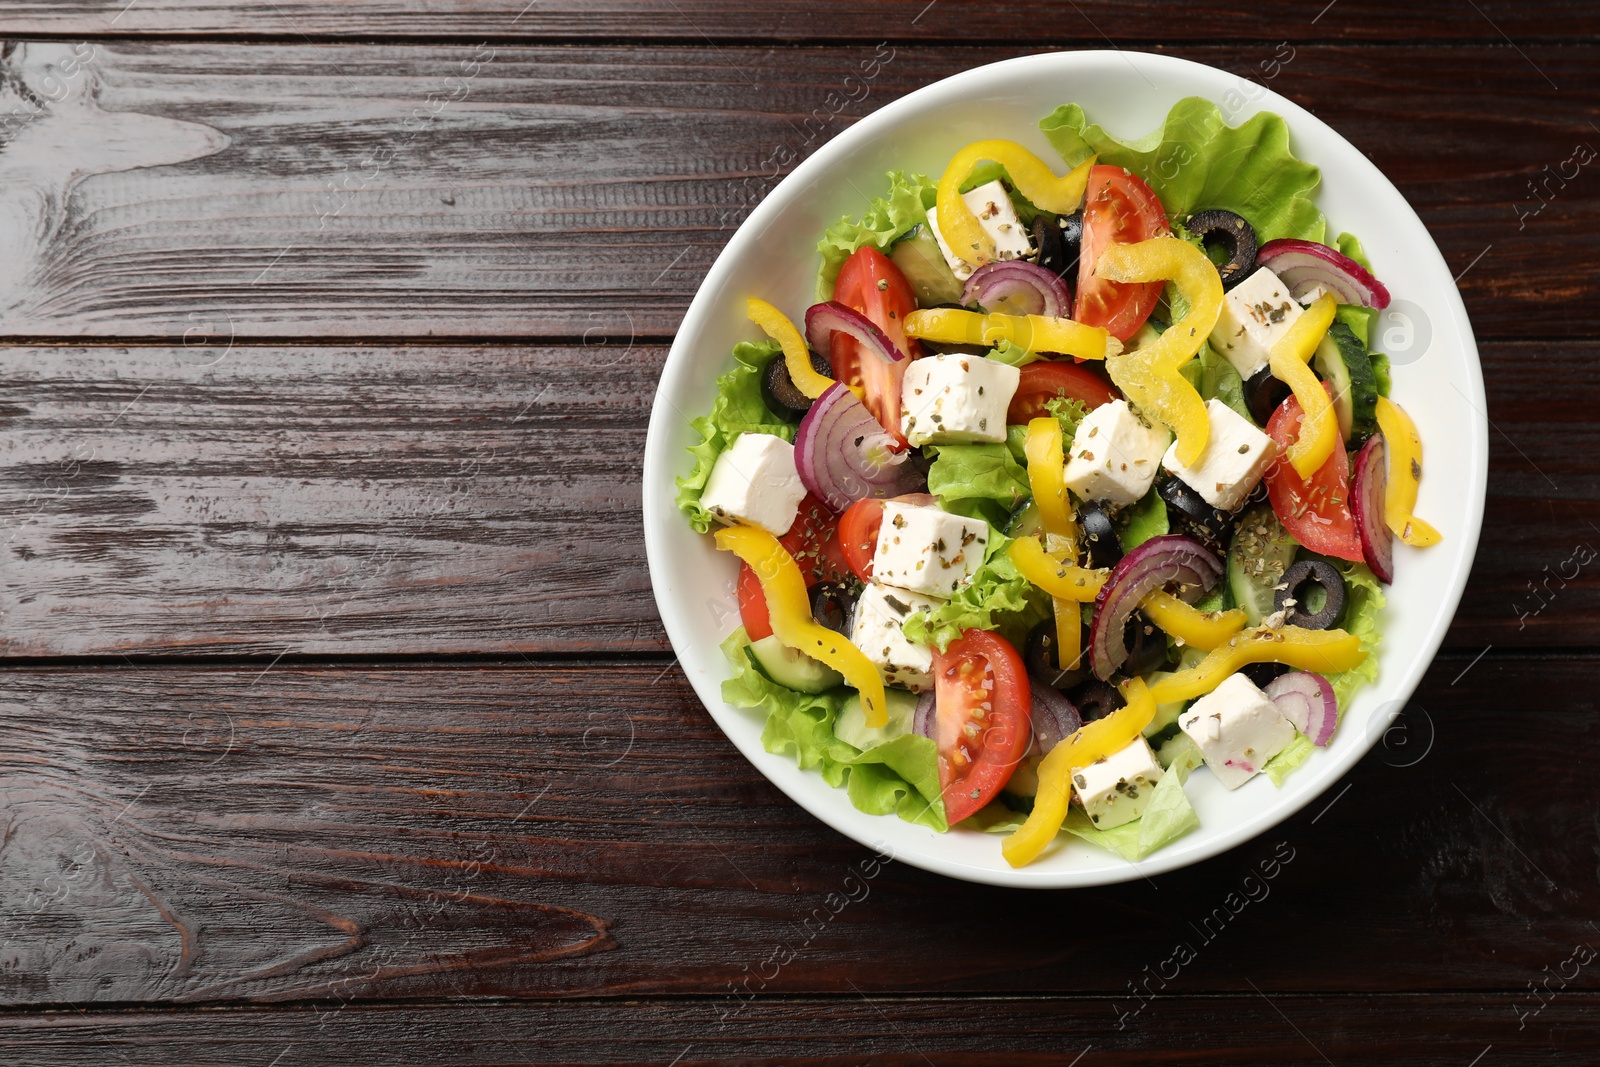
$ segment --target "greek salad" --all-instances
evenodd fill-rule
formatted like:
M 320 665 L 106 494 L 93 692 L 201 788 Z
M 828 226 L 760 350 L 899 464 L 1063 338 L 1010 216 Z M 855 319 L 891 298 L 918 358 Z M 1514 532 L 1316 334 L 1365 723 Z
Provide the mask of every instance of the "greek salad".
M 793 320 L 767 298 L 794 303 L 796 294 L 748 294 L 752 339 L 737 346 L 699 433 L 677 502 L 692 525 L 738 559 L 738 626 L 722 645 L 730 665 L 724 699 L 766 714 L 763 743 L 845 789 L 856 807 L 932 826 L 1002 833 L 1006 861 L 1026 865 L 1069 835 L 1136 860 L 1199 825 L 1184 782 L 1202 766 L 1228 789 L 1265 789 L 1331 741 L 1353 692 L 1375 677 L 1384 593 L 1397 563 L 1394 540 L 1421 549 L 1441 536 L 1416 514 L 1422 443 L 1408 415 L 1389 398 L 1389 360 L 1372 349 L 1374 318 L 1391 299 L 1351 234 L 1332 234 L 1312 198 L 1320 174 L 1291 153 L 1285 121 L 1265 113 L 1233 128 L 1209 101 L 1181 100 L 1151 137 L 1123 143 L 1068 104 L 1039 123 L 1059 161 L 998 138 L 963 146 L 937 178 L 891 171 L 886 193 L 823 234 L 816 300 Z

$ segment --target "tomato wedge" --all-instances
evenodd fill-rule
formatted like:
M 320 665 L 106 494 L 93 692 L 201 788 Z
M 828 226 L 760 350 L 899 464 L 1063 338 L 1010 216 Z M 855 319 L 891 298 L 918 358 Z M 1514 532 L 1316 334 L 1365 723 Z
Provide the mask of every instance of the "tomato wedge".
M 1301 478 L 1286 457 L 1286 449 L 1298 434 L 1303 415 L 1299 401 L 1291 395 L 1280 405 L 1268 422 L 1267 433 L 1278 446 L 1278 455 L 1265 474 L 1269 499 L 1274 511 L 1289 533 L 1302 545 L 1313 552 L 1358 562 L 1365 558 L 1350 504 L 1349 461 L 1342 437 L 1325 463 L 1307 479 Z
M 1120 394 L 1102 373 L 1084 365 L 1067 362 L 1043 361 L 1022 366 L 1019 385 L 1008 407 L 1007 422 L 1013 425 L 1023 425 L 1036 418 L 1048 415 L 1047 402 L 1058 397 L 1066 397 L 1079 400 L 1090 410 L 1119 398 Z
M 1031 692 L 1025 666 L 1014 648 L 1004 639 L 988 631 L 968 629 L 943 652 L 934 651 L 933 666 L 936 701 L 936 738 L 941 787 L 948 822 L 953 825 L 977 812 L 1000 792 L 1027 751 L 1031 736 Z
M 882 521 L 884 500 L 865 498 L 854 502 L 839 519 L 839 543 L 845 559 L 851 571 L 864 582 L 871 582 L 875 549 Z
M 1073 319 L 1086 325 L 1102 327 L 1119 340 L 1128 340 L 1147 321 L 1165 288 L 1163 282 L 1120 283 L 1101 278 L 1093 271 L 1101 253 L 1112 243 L 1136 243 L 1170 233 L 1170 225 L 1157 195 L 1143 180 L 1116 166 L 1098 165 L 1092 168 L 1085 197 L 1082 246 Z
M 914 292 L 903 274 L 887 256 L 867 245 L 854 252 L 842 266 L 834 288 L 834 299 L 867 316 L 909 360 L 923 354 L 919 342 L 905 334 L 904 318 L 917 308 Z M 835 379 L 864 390 L 864 402 L 902 449 L 907 444 L 900 431 L 901 389 L 906 360 L 886 365 L 883 360 L 862 351 L 858 341 L 842 334 L 834 335 L 829 356 Z
M 832 512 L 819 500 L 808 494 L 802 501 L 795 523 L 779 541 L 796 560 L 808 587 L 822 581 L 843 581 L 852 573 L 838 535 L 838 523 Z M 754 570 L 741 562 L 736 589 L 742 623 L 750 639 L 754 642 L 772 634 L 767 604 Z

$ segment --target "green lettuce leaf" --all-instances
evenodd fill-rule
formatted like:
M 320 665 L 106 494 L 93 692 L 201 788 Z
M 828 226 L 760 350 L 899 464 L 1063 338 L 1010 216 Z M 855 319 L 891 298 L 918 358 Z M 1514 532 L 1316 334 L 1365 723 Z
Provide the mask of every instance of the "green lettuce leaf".
M 1031 493 L 1025 469 L 1016 459 L 1007 445 L 994 443 L 975 444 L 928 446 L 935 456 L 928 473 L 929 490 L 945 510 L 969 517 L 982 519 L 997 527 L 1004 527 L 1011 512 Z
M 1119 537 L 1125 554 L 1154 537 L 1166 534 L 1170 531 L 1168 508 L 1153 484 L 1143 499 L 1124 510 L 1118 518 L 1119 526 Z
M 718 456 L 742 433 L 749 432 L 773 434 L 789 441 L 795 439 L 796 427 L 780 420 L 772 413 L 761 396 L 760 379 L 766 364 L 781 349 L 776 341 L 741 342 L 733 348 L 735 368 L 717 380 L 717 396 L 708 415 L 692 420 L 691 426 L 701 434 L 702 442 L 687 449 L 696 460 L 690 474 L 677 479 L 678 490 L 677 505 L 687 516 L 692 527 L 703 534 L 717 521 L 699 502 Z
M 1223 357 L 1216 353 L 1209 344 L 1204 344 L 1195 358 L 1180 368 L 1180 373 L 1196 390 L 1203 400 L 1218 399 L 1246 419 L 1253 422 L 1243 394 L 1243 381 L 1235 368 Z
M 1229 127 L 1218 107 L 1208 100 L 1192 96 L 1175 104 L 1161 127 L 1134 143 L 1120 142 L 1101 127 L 1090 123 L 1079 105 L 1064 105 L 1040 122 L 1040 129 L 1070 167 L 1096 154 L 1100 163 L 1124 167 L 1143 178 L 1160 197 L 1170 219 L 1179 220 L 1198 210 L 1222 208 L 1236 212 L 1251 222 L 1261 242 L 1288 237 L 1322 242 L 1326 229 L 1324 216 L 1310 198 L 1321 178 L 1317 167 L 1297 159 L 1290 150 L 1288 125 L 1280 116 L 1260 112 L 1238 127 Z
M 1016 647 L 1021 648 L 1030 629 L 1049 615 L 1050 599 L 1019 573 L 1006 551 L 1012 539 L 997 532 L 991 532 L 984 561 L 968 582 L 951 598 L 930 612 L 916 612 L 906 619 L 901 630 L 909 640 L 944 649 L 966 629 L 996 630 Z
M 1335 241 L 1334 247 L 1342 254 L 1353 260 L 1369 272 L 1372 270 L 1372 266 L 1359 239 L 1355 235 L 1348 233 L 1340 233 Z
M 1352 698 L 1362 687 L 1376 680 L 1378 672 L 1377 650 L 1381 636 L 1378 630 L 1378 618 L 1387 601 L 1380 584 L 1367 565 L 1320 557 L 1335 565 L 1343 574 L 1349 597 L 1343 629 L 1359 637 L 1367 657 L 1357 668 L 1327 676 L 1337 699 L 1338 717 L 1341 722 Z M 1262 769 L 1280 787 L 1288 775 L 1302 765 L 1314 750 L 1310 738 L 1299 734 Z
M 893 241 L 916 225 L 926 223 L 926 211 L 935 205 L 937 185 L 934 181 L 922 175 L 892 171 L 887 174 L 889 189 L 886 196 L 872 199 L 858 222 L 847 215 L 828 228 L 817 247 L 822 259 L 817 285 L 817 300 L 831 300 L 838 273 L 846 259 L 861 247 L 870 246 L 885 253 Z
M 1062 428 L 1064 449 L 1069 450 L 1078 426 L 1088 413 L 1088 408 L 1083 402 L 1074 398 L 1057 396 L 1047 401 L 1045 406 L 1048 411 L 1058 419 Z
M 1045 358 L 1041 353 L 1031 351 L 1008 340 L 1002 340 L 997 346 L 989 350 L 985 358 L 998 362 L 1018 367 L 1022 367 Z
M 793 755 L 802 769 L 815 769 L 830 786 L 844 786 L 853 805 L 868 814 L 896 814 L 904 820 L 944 831 L 947 827 L 939 787 L 936 744 L 930 739 L 913 735 L 903 736 L 863 752 L 838 739 L 833 730 L 833 721 L 852 692 L 844 686 L 820 695 L 805 695 L 772 682 L 753 667 L 746 652 L 750 640 L 741 626 L 720 646 L 732 670 L 722 686 L 722 698 L 733 706 L 760 710 L 767 715 L 761 743 L 769 753 Z

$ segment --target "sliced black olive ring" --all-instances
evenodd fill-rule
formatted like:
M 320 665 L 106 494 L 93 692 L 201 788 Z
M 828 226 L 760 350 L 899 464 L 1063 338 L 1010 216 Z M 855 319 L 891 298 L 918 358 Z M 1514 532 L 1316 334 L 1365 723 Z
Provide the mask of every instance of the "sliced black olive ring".
M 809 411 L 813 401 L 802 393 L 795 385 L 789 372 L 785 355 L 780 352 L 769 361 L 761 377 L 761 393 L 764 401 L 774 414 L 788 421 L 798 421 Z M 811 364 L 815 371 L 831 378 L 833 374 L 832 368 L 824 357 L 814 351 L 810 351 Z
M 1225 290 L 1230 288 L 1247 278 L 1254 268 L 1258 250 L 1257 235 L 1247 220 L 1237 214 L 1223 209 L 1213 209 L 1192 214 L 1183 226 L 1207 247 L 1220 246 L 1226 257 L 1217 267 Z
M 1335 629 L 1343 619 L 1348 597 L 1343 578 L 1335 567 L 1321 560 L 1302 560 L 1289 567 L 1276 591 L 1274 602 L 1275 613 L 1289 607 L 1284 619 L 1285 624 L 1316 630 Z M 1312 611 L 1314 587 L 1320 587 L 1323 592 L 1321 607 Z
M 1089 675 L 1088 657 L 1085 653 L 1075 666 L 1063 670 L 1059 662 L 1056 624 L 1053 619 L 1048 619 L 1033 628 L 1025 645 L 1024 660 L 1030 677 L 1041 683 L 1063 691 L 1079 684 Z M 1087 633 L 1080 636 L 1080 648 L 1087 648 Z
M 818 582 L 810 591 L 811 606 L 813 618 L 821 625 L 848 638 L 852 628 L 854 610 L 857 598 L 845 585 L 831 582 Z

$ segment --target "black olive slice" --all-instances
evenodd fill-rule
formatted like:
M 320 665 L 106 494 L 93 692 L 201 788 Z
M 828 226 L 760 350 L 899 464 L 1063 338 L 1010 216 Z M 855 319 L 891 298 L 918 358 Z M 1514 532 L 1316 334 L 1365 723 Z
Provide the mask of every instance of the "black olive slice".
M 1253 271 L 1258 250 L 1257 235 L 1247 220 L 1237 214 L 1223 209 L 1213 209 L 1192 214 L 1184 224 L 1188 231 L 1198 237 L 1207 248 L 1220 247 L 1225 257 L 1218 267 L 1224 289 L 1229 289 L 1245 279 Z
M 797 422 L 809 411 L 813 401 L 802 393 L 794 383 L 788 369 L 786 357 L 780 352 L 769 361 L 761 377 L 761 392 L 764 401 L 775 415 L 788 421 Z M 827 360 L 815 351 L 810 351 L 811 366 L 819 373 L 832 378 L 833 372 Z
M 1179 479 L 1171 478 L 1162 483 L 1157 492 L 1169 507 L 1169 516 L 1175 513 L 1182 531 L 1211 547 L 1227 545 L 1236 516 L 1212 506 L 1194 489 Z
M 854 608 L 857 598 L 844 584 L 829 582 L 818 582 L 810 591 L 811 606 L 813 618 L 821 625 L 848 638 L 852 628 Z
M 1244 397 L 1251 416 L 1258 425 L 1264 427 L 1277 409 L 1291 393 L 1289 386 L 1273 375 L 1269 367 L 1262 367 L 1244 385 Z
M 1271 681 L 1288 672 L 1289 668 L 1285 665 L 1276 663 L 1264 662 L 1248 664 L 1240 668 L 1240 672 L 1259 688 L 1265 688 Z
M 1086 502 L 1078 511 L 1077 520 L 1083 539 L 1083 544 L 1089 567 L 1102 569 L 1113 567 L 1122 559 L 1123 552 L 1111 519 L 1100 505 Z
M 1104 717 L 1124 706 L 1126 702 L 1116 687 L 1097 679 L 1093 679 L 1072 690 L 1067 694 L 1079 711 L 1083 722 L 1087 723 Z
M 1342 620 L 1348 599 L 1344 580 L 1336 568 L 1322 560 L 1302 560 L 1288 568 L 1275 594 L 1274 611 L 1283 611 L 1292 598 L 1294 604 L 1285 615 L 1284 624 L 1317 630 L 1336 628 Z M 1320 586 L 1324 594 L 1322 604 L 1315 611 L 1311 610 L 1313 586 Z
M 1164 667 L 1168 659 L 1168 647 L 1165 634 L 1141 611 L 1134 611 L 1125 625 L 1124 637 L 1125 645 L 1129 650 L 1128 656 L 1121 667 L 1121 672 L 1131 677 L 1144 675 Z
M 1089 663 L 1087 654 L 1082 655 L 1076 667 L 1063 670 L 1059 663 L 1056 624 L 1053 619 L 1047 619 L 1034 627 L 1027 640 L 1024 654 L 1025 664 L 1031 677 L 1042 683 L 1060 690 L 1065 690 L 1077 685 L 1089 675 Z M 1087 649 L 1087 633 L 1080 636 L 1080 648 Z
M 1071 285 L 1076 281 L 1082 238 L 1082 213 L 1076 212 L 1068 216 L 1037 215 L 1032 225 L 1032 238 L 1038 250 L 1036 261 L 1039 265 L 1055 273 Z

